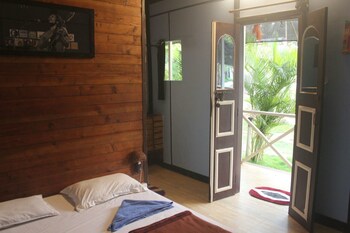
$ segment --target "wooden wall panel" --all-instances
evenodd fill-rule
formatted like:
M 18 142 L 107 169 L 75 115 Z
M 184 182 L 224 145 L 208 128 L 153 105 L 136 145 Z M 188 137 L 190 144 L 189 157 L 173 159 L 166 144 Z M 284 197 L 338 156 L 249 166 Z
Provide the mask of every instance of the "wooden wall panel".
M 155 163 L 161 163 L 163 160 L 163 116 L 158 114 L 154 114 L 156 115 L 149 115 L 147 118 L 146 125 L 147 141 L 148 159 L 150 164 Z
M 80 180 L 112 173 L 117 171 L 132 174 L 129 155 L 132 151 L 142 150 L 143 140 L 142 111 L 142 65 L 141 32 L 141 0 L 39 0 L 45 2 L 95 9 L 95 57 L 91 59 L 54 58 L 46 57 L 0 56 L 0 201 L 36 194 L 51 195 L 57 193 L 67 185 Z

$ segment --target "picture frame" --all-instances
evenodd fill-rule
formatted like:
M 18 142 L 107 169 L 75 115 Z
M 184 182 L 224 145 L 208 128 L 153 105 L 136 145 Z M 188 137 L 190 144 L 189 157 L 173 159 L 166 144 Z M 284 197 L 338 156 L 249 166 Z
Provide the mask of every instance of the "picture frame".
M 85 8 L 76 7 L 47 3 L 32 1 L 8 0 L 0 0 L 0 55 L 16 55 L 47 56 L 62 57 L 91 58 L 95 56 L 94 35 L 94 10 Z

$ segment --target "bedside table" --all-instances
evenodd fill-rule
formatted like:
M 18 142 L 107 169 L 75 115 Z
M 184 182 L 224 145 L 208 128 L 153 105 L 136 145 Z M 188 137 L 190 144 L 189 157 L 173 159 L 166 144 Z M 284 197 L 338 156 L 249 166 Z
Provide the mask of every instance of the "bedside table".
M 165 191 L 162 189 L 158 187 L 151 185 L 150 186 L 149 184 L 148 189 L 160 195 L 165 196 Z

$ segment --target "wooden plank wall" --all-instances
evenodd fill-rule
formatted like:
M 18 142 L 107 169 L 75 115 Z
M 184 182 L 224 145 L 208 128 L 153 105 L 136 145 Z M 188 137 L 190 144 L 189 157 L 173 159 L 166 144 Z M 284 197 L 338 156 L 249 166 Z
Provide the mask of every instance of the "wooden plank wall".
M 0 56 L 0 201 L 35 194 L 52 195 L 73 182 L 119 171 L 131 173 L 128 154 L 135 150 L 142 150 L 143 137 L 142 130 L 142 72 L 141 39 L 141 0 L 41 0 L 45 2 L 95 9 L 95 42 L 96 56 L 92 59 L 79 59 Z

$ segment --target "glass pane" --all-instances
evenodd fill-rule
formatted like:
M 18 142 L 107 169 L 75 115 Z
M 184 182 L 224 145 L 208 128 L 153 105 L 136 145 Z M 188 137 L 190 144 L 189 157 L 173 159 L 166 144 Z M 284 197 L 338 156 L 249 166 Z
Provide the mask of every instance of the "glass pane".
M 287 20 L 271 22 L 266 22 L 257 24 L 247 25 L 246 28 L 246 43 L 270 42 L 275 42 L 298 41 L 298 19 L 290 19 L 292 20 Z
M 183 80 L 182 63 L 182 47 L 180 39 L 175 41 L 169 41 L 165 42 L 165 68 L 164 73 L 165 71 L 164 80 L 167 81 L 181 81 Z
M 216 75 L 217 89 L 233 89 L 234 87 L 234 42 L 232 36 L 226 34 L 221 37 L 220 38 L 217 45 L 217 56 Z
M 301 88 L 300 92 L 305 93 L 316 94 L 317 92 L 318 65 L 318 60 L 319 42 L 318 33 L 315 28 L 311 26 L 311 27 L 307 28 L 303 36 L 302 42 L 301 73 Z
M 169 58 L 170 54 L 169 47 L 170 42 L 168 41 L 166 41 L 165 44 L 165 64 L 164 75 L 164 79 L 165 81 L 169 81 Z
M 171 76 L 172 74 L 171 79 L 173 81 L 181 81 L 183 80 L 182 69 L 182 48 L 181 41 L 177 40 L 179 41 L 172 41 L 171 50 L 171 69 L 172 67 Z

